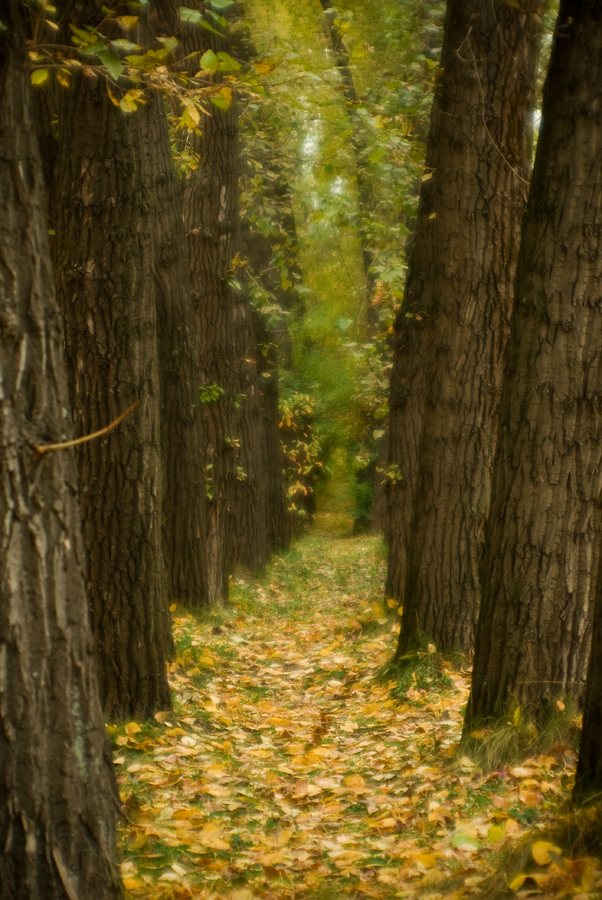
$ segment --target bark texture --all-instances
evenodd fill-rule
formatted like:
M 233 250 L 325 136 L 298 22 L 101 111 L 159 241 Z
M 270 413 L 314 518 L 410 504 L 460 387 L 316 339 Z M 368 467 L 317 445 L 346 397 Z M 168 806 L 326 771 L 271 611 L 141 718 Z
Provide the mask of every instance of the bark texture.
M 510 4 L 497 0 L 484 8 L 478 0 L 449 0 L 444 30 L 441 79 L 434 102 L 427 148 L 427 174 L 423 179 L 415 236 L 410 253 L 406 297 L 396 323 L 396 345 L 390 397 L 390 464 L 398 467 L 399 477 L 390 485 L 388 531 L 390 555 L 387 591 L 404 606 L 398 653 L 401 657 L 427 633 L 441 649 L 472 649 L 480 592 L 478 569 L 488 506 L 504 353 L 508 337 L 513 288 L 532 149 L 532 120 L 541 24 L 536 0 Z
M 595 797 L 599 800 L 602 790 L 602 742 L 600 738 L 602 734 L 602 593 L 599 588 L 601 576 L 598 576 L 598 588 L 596 594 L 596 603 L 590 659 L 588 670 L 583 715 L 583 727 L 573 797 L 574 802 L 580 804 Z
M 34 447 L 71 438 L 72 427 L 62 349 L 62 334 L 48 246 L 42 173 L 29 94 L 29 66 L 22 35 L 21 3 L 9 0 L 2 9 L 3 31 L 0 37 L 0 101 L 3 110 L 0 125 L 0 370 L 2 374 L 0 430 L 0 515 L 2 523 L 2 552 L 0 556 L 0 842 L 0 899 L 5 900 L 63 900 L 67 897 L 120 899 L 122 892 L 115 856 L 118 795 L 98 699 L 83 567 L 84 558 L 73 451 L 61 450 L 36 457 Z
M 602 453 L 602 259 L 599 242 L 602 225 L 602 7 L 593 4 L 564 0 L 561 5 L 544 93 L 542 123 L 524 228 L 516 284 L 516 299 L 502 399 L 500 427 L 494 471 L 491 515 L 487 531 L 483 569 L 483 597 L 478 627 L 472 692 L 467 713 L 467 729 L 476 721 L 501 717 L 509 705 L 518 705 L 526 713 L 542 713 L 558 696 L 582 694 L 588 652 L 590 599 L 595 594 L 599 550 Z
M 155 295 L 156 259 L 156 220 L 164 213 L 157 206 L 156 100 L 146 104 L 129 117 L 110 102 L 105 86 L 79 74 L 70 90 L 60 94 L 57 166 L 57 288 L 65 322 L 65 342 L 76 435 L 87 434 L 105 426 L 138 399 L 141 405 L 109 436 L 78 447 L 81 503 L 88 564 L 87 580 L 103 709 L 106 717 L 142 719 L 170 706 L 165 660 L 172 647 L 161 534 L 163 491 L 161 444 L 159 357 Z M 94 22 L 94 8 L 85 4 L 70 7 L 69 16 L 78 16 L 77 25 Z
M 233 93 L 228 110 L 207 102 L 209 115 L 203 117 L 200 134 L 192 135 L 192 144 L 199 161 L 198 168 L 189 174 L 184 191 L 184 218 L 188 241 L 190 273 L 196 315 L 198 348 L 201 365 L 201 383 L 216 395 L 203 403 L 203 413 L 205 462 L 208 486 L 207 543 L 210 598 L 227 597 L 229 575 L 236 561 L 255 569 L 262 569 L 269 555 L 266 521 L 266 473 L 263 466 L 262 408 L 252 310 L 246 292 L 233 283 L 242 279 L 236 267 L 242 248 L 239 202 L 240 153 L 237 100 Z M 230 52 L 229 34 L 217 37 L 198 26 L 178 22 L 176 7 L 167 3 L 160 5 L 161 16 L 168 30 L 176 30 L 189 71 L 197 72 L 199 57 L 208 50 Z M 217 85 L 221 76 L 214 75 Z
M 156 97 L 151 99 L 153 113 L 150 124 L 155 130 L 153 145 L 157 158 L 152 168 L 154 189 L 156 193 L 154 222 L 155 287 L 161 396 L 161 432 L 163 492 L 162 528 L 169 597 L 190 606 L 200 606 L 209 603 L 206 542 L 206 501 L 203 471 L 203 435 L 199 394 L 201 380 L 196 338 L 196 327 L 191 294 L 186 237 L 184 228 L 182 198 L 174 169 L 163 99 Z

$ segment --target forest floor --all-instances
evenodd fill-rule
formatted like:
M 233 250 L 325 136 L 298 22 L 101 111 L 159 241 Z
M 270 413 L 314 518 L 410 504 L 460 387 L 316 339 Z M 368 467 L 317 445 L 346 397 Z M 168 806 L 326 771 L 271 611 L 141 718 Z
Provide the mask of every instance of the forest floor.
M 397 610 L 382 609 L 383 549 L 378 537 L 341 535 L 341 517 L 322 515 L 316 528 L 273 562 L 263 579 L 235 578 L 231 603 L 225 610 L 203 615 L 176 607 L 173 611 L 177 656 L 170 673 L 175 708 L 149 725 L 109 726 L 125 815 L 120 841 L 121 868 L 129 897 L 168 900 L 261 900 L 352 898 L 477 898 L 489 884 L 492 871 L 504 870 L 487 896 L 601 897 L 602 874 L 596 860 L 572 858 L 545 841 L 549 823 L 562 817 L 576 756 L 566 745 L 487 775 L 457 749 L 470 678 L 465 661 L 442 658 L 426 649 L 402 676 L 389 666 L 398 630 Z

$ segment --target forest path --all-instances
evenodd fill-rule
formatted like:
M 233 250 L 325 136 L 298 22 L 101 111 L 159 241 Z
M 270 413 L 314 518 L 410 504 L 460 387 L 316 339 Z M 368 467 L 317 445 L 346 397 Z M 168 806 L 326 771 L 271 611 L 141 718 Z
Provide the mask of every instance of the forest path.
M 120 853 L 125 884 L 131 897 L 247 900 L 281 898 L 455 898 L 474 896 L 483 877 L 489 873 L 503 842 L 519 834 L 543 799 L 537 779 L 544 776 L 556 792 L 561 773 L 547 775 L 547 768 L 560 765 L 555 759 L 531 761 L 531 767 L 503 777 L 484 778 L 469 759 L 453 759 L 468 689 L 466 674 L 425 651 L 401 681 L 385 669 L 395 647 L 397 612 L 382 610 L 383 550 L 378 537 L 337 537 L 317 529 L 272 563 L 264 579 L 235 578 L 231 605 L 223 612 L 201 615 L 177 608 L 173 609 L 177 656 L 170 675 L 175 700 L 173 713 L 157 715 L 158 723 L 111 728 L 123 802 L 129 820 L 122 829 Z

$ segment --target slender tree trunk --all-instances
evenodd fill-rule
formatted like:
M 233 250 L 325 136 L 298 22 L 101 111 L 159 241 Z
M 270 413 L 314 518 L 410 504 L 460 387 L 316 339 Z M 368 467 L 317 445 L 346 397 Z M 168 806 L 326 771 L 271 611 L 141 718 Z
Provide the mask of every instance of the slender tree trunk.
M 0 819 L 0 900 L 62 900 L 66 897 L 121 898 L 122 892 L 115 856 L 117 791 L 99 705 L 83 569 L 83 551 L 73 451 L 61 450 L 37 456 L 34 447 L 49 442 L 60 442 L 71 437 L 71 421 L 62 351 L 62 336 L 47 239 L 42 173 L 29 94 L 29 72 L 19 1 L 7 0 L 2 9 L 3 32 L 0 36 L 0 100 L 3 110 L 0 125 L 0 369 L 2 376 L 0 431 L 0 511 L 3 547 L 0 557 Z
M 371 248 L 367 225 L 368 221 L 374 215 L 375 201 L 365 170 L 367 163 L 365 157 L 367 149 L 366 140 L 362 132 L 363 127 L 356 112 L 359 102 L 347 51 L 337 20 L 337 9 L 330 0 L 320 0 L 323 11 L 327 32 L 330 38 L 336 66 L 341 78 L 343 95 L 352 130 L 351 143 L 355 159 L 360 225 L 360 235 L 363 265 L 366 281 L 366 300 L 369 322 L 373 325 L 377 324 L 378 316 L 371 302 L 376 283 L 376 274 L 373 270 L 374 254 Z
M 156 191 L 154 226 L 155 280 L 161 396 L 161 440 L 163 464 L 163 505 L 162 520 L 163 542 L 170 597 L 190 606 L 200 606 L 209 603 L 206 540 L 206 501 L 203 471 L 203 435 L 199 394 L 201 380 L 196 338 L 196 326 L 192 303 L 186 238 L 183 219 L 182 196 L 176 180 L 163 101 L 157 98 L 152 101 L 154 114 L 151 123 L 157 129 L 153 144 L 157 160 L 153 168 L 153 186 Z
M 274 342 L 274 336 L 270 327 L 261 313 L 254 313 L 258 369 L 260 377 L 260 391 L 262 407 L 263 468 L 266 474 L 266 534 L 269 551 L 286 548 L 292 536 L 293 520 L 287 509 L 284 470 L 285 458 L 280 435 L 280 420 L 278 372 L 278 350 Z
M 396 322 L 397 340 L 390 403 L 390 461 L 399 467 L 401 479 L 390 487 L 391 518 L 388 593 L 402 602 L 404 610 L 397 656 L 403 656 L 426 632 L 441 648 L 471 650 L 480 595 L 478 568 L 489 496 L 504 352 L 508 335 L 513 285 L 532 149 L 532 123 L 541 19 L 536 15 L 537 0 L 511 5 L 498 0 L 484 9 L 478 0 L 449 0 L 442 53 L 442 80 L 434 102 L 427 151 L 428 174 L 424 177 L 404 303 Z
M 501 717 L 512 704 L 527 713 L 542 713 L 558 697 L 582 694 L 588 651 L 591 596 L 595 593 L 599 551 L 602 456 L 602 262 L 598 241 L 602 226 L 602 114 L 598 111 L 602 89 L 602 6 L 562 0 L 544 93 L 541 131 L 524 227 L 516 285 L 516 301 L 502 399 L 500 428 L 495 463 L 491 511 L 483 567 L 483 599 L 479 618 L 472 691 L 465 724 Z
M 266 519 L 266 475 L 263 469 L 261 405 L 252 313 L 246 292 L 234 283 L 241 277 L 234 264 L 242 249 L 239 203 L 240 155 L 237 100 L 234 92 L 228 110 L 209 103 L 201 124 L 201 133 L 192 135 L 191 141 L 199 161 L 198 168 L 189 175 L 184 192 L 184 218 L 188 241 L 191 280 L 196 309 L 198 350 L 201 362 L 201 380 L 206 389 L 202 415 L 205 428 L 205 461 L 210 497 L 208 509 L 208 550 L 209 590 L 211 598 L 227 597 L 229 573 L 236 561 L 261 570 L 268 558 Z M 229 36 L 218 37 L 195 25 L 177 24 L 175 6 L 161 5 L 166 28 L 176 27 L 186 64 L 197 72 L 199 57 L 208 50 L 229 52 Z
M 156 126 L 159 98 L 151 99 L 134 114 L 126 115 L 109 100 L 105 84 L 96 83 L 82 73 L 74 77 L 72 87 L 60 93 L 57 171 L 57 287 L 65 321 L 65 341 L 76 434 L 87 434 L 105 426 L 137 399 L 141 405 L 109 436 L 80 446 L 78 454 L 81 502 L 88 563 L 87 578 L 104 715 L 113 718 L 133 717 L 143 719 L 171 705 L 164 660 L 172 648 L 161 535 L 163 487 L 161 456 L 160 386 L 155 293 L 156 220 L 164 212 L 158 208 L 155 181 L 157 175 Z M 94 8 L 76 9 L 82 18 L 78 25 L 94 24 Z

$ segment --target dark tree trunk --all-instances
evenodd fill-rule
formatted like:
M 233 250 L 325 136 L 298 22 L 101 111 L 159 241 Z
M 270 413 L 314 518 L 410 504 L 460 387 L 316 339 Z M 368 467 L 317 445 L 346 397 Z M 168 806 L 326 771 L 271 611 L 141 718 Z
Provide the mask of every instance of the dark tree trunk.
M 71 438 L 71 421 L 62 353 L 62 336 L 47 239 L 42 173 L 29 94 L 29 65 L 22 34 L 21 3 L 9 0 L 2 7 L 3 32 L 0 36 L 0 247 L 0 370 L 2 374 L 0 442 L 0 511 L 3 545 L 0 560 L 0 755 L 0 900 L 62 900 L 66 897 L 120 899 L 122 892 L 115 855 L 118 796 L 99 705 L 83 569 L 83 550 L 73 451 L 61 450 L 37 457 L 34 447 Z
M 169 593 L 172 598 L 190 606 L 200 606 L 209 603 L 206 540 L 206 501 L 203 471 L 203 435 L 199 395 L 201 380 L 196 341 L 196 329 L 191 295 L 186 237 L 184 228 L 181 192 L 176 180 L 163 101 L 156 97 L 153 102 L 156 162 L 153 168 L 153 186 L 156 190 L 154 225 L 155 279 L 161 395 L 161 438 L 163 465 L 163 497 L 162 530 Z
M 201 383 L 206 387 L 202 413 L 205 430 L 205 460 L 210 496 L 208 511 L 208 561 L 210 598 L 227 597 L 229 575 L 235 561 L 260 570 L 269 557 L 266 523 L 266 474 L 263 468 L 262 413 L 252 315 L 248 297 L 234 282 L 241 277 L 234 264 L 242 249 L 239 203 L 240 154 L 237 101 L 233 92 L 229 108 L 224 110 L 208 102 L 208 115 L 202 117 L 201 133 L 192 136 L 192 144 L 199 161 L 198 168 L 188 175 L 184 193 L 184 218 L 188 241 L 191 280 L 197 316 L 197 336 L 201 368 Z M 197 72 L 199 56 L 211 48 L 215 52 L 231 49 L 227 33 L 221 38 L 195 26 L 178 24 L 174 7 L 163 4 L 161 10 L 167 29 L 176 28 L 190 71 Z M 214 399 L 206 398 L 214 388 Z
M 212 105 L 209 116 L 203 116 L 202 134 L 193 136 L 192 144 L 199 157 L 199 167 L 187 177 L 184 194 L 184 219 L 188 240 L 190 274 L 197 325 L 197 342 L 203 387 L 216 386 L 217 394 L 203 402 L 204 451 L 209 500 L 207 514 L 207 539 L 209 594 L 212 601 L 228 597 L 228 581 L 234 558 L 234 508 L 236 492 L 237 449 L 233 442 L 238 440 L 235 400 L 240 391 L 240 367 L 247 349 L 246 342 L 240 340 L 247 314 L 243 295 L 231 286 L 231 264 L 239 248 L 238 196 L 238 177 L 239 169 L 236 109 L 234 103 L 226 112 Z M 186 55 L 205 51 L 210 47 L 197 26 L 182 26 L 179 36 Z
M 292 536 L 293 520 L 287 509 L 284 471 L 285 459 L 280 434 L 279 386 L 278 381 L 278 352 L 271 329 L 262 314 L 254 312 L 255 332 L 255 343 L 257 347 L 257 358 L 260 381 L 261 408 L 262 412 L 263 465 L 266 481 L 266 535 L 269 550 L 286 548 Z
M 105 84 L 77 75 L 71 88 L 60 93 L 57 171 L 57 287 L 65 321 L 65 341 L 76 434 L 87 434 L 103 427 L 137 399 L 141 405 L 110 436 L 81 445 L 78 454 L 84 537 L 88 558 L 88 582 L 102 702 L 106 717 L 143 719 L 171 705 L 164 660 L 172 648 L 161 537 L 163 486 L 161 459 L 160 385 L 155 290 L 157 219 L 165 213 L 158 208 L 155 184 L 158 169 L 156 120 L 161 100 L 152 98 L 132 115 L 126 115 L 109 100 Z M 93 24 L 94 9 L 80 10 L 78 25 Z
M 557 697 L 581 695 L 587 663 L 591 597 L 595 593 L 599 551 L 602 448 L 602 257 L 598 248 L 602 224 L 602 116 L 598 110 L 602 84 L 602 59 L 598 48 L 602 34 L 602 7 L 569 0 L 561 3 L 543 101 L 542 126 L 524 227 L 516 284 L 516 301 L 502 398 L 500 428 L 494 470 L 491 515 L 487 531 L 483 569 L 483 597 L 478 627 L 472 692 L 467 714 L 466 730 L 475 722 L 502 717 L 510 705 L 518 705 L 525 714 L 543 713 Z
M 595 797 L 599 801 L 602 791 L 602 614 L 602 593 L 600 589 L 601 580 L 598 574 L 598 582 L 590 659 L 586 682 L 582 735 L 573 796 L 573 802 L 580 804 Z
M 526 196 L 532 149 L 532 122 L 541 21 L 536 14 L 537 0 L 513 5 L 497 0 L 485 8 L 476 0 L 449 0 L 444 32 L 441 83 L 434 102 L 427 148 L 427 167 L 432 170 L 423 180 L 416 231 L 411 252 L 405 300 L 396 324 L 397 339 L 390 399 L 390 462 L 400 467 L 401 480 L 390 486 L 390 559 L 387 592 L 404 606 L 398 653 L 402 657 L 426 632 L 439 648 L 471 650 L 480 596 L 478 569 L 488 506 L 504 353 L 508 335 L 521 222 Z

